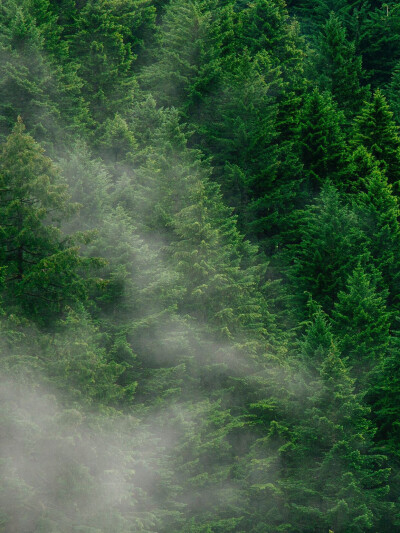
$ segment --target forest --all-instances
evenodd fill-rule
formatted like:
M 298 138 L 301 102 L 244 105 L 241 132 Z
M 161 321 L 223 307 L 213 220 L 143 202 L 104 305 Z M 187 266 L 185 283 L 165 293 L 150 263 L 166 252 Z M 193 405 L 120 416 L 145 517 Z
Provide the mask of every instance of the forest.
M 374 0 L 0 0 L 0 533 L 393 533 L 400 530 L 400 6 L 399 2 Z

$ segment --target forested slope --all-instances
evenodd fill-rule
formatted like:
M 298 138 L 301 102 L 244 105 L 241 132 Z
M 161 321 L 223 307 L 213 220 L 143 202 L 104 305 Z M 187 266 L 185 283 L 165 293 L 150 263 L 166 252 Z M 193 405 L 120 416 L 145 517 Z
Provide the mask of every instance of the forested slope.
M 0 529 L 5 533 L 391 533 L 400 529 L 400 459 L 399 450 L 400 378 L 400 8 L 396 2 L 280 0 L 2 0 L 0 8 Z

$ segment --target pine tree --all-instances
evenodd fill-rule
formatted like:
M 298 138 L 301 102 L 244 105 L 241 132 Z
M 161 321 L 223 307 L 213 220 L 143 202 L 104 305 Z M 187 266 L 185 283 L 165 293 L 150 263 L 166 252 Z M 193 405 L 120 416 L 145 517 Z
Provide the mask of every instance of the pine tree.
M 393 194 L 392 187 L 387 183 L 387 179 L 377 167 L 376 162 L 369 173 L 365 172 L 362 181 L 363 186 L 358 193 L 355 200 L 362 228 L 368 239 L 368 249 L 378 270 L 383 274 L 383 278 L 389 289 L 389 305 L 398 306 L 399 277 L 398 264 L 400 255 L 399 240 L 400 236 L 399 217 L 399 209 L 397 197 Z
M 106 0 L 97 1 L 89 0 L 80 11 L 74 22 L 73 33 L 70 37 L 70 53 L 73 59 L 80 63 L 79 74 L 83 81 L 82 94 L 85 100 L 89 104 L 91 113 L 95 121 L 100 122 L 105 118 L 113 115 L 131 104 L 133 100 L 133 93 L 135 85 L 131 70 L 134 57 L 131 44 L 125 39 L 119 23 L 110 12 L 110 3 Z
M 387 292 L 379 289 L 380 278 L 378 274 L 368 274 L 361 266 L 357 266 L 352 274 L 348 278 L 345 290 L 339 292 L 332 314 L 333 328 L 338 338 L 338 344 L 342 354 L 354 368 L 356 372 L 365 372 L 371 369 L 378 361 L 386 357 L 390 339 L 389 335 L 390 315 L 386 307 Z
M 6 267 L 6 279 L 3 294 L 4 300 L 10 308 L 17 307 L 43 323 L 57 317 L 66 304 L 86 299 L 87 283 L 78 271 L 97 261 L 85 260 L 78 255 L 78 251 L 71 238 L 63 237 L 59 228 L 61 218 L 68 215 L 75 207 L 68 202 L 68 194 L 65 187 L 58 182 L 58 170 L 49 158 L 43 155 L 43 149 L 28 135 L 24 132 L 25 128 L 20 118 L 3 147 L 0 157 L 1 180 L 0 199 L 0 207 L 2 215 L 0 256 L 2 265 Z
M 258 261 L 256 248 L 243 238 L 236 226 L 236 221 L 231 215 L 231 209 L 224 206 L 218 186 L 209 181 L 210 170 L 196 150 L 189 149 L 186 136 L 179 122 L 179 114 L 175 111 L 167 111 L 152 146 L 148 148 L 146 162 L 137 170 L 135 182 L 137 190 L 131 210 L 144 213 L 139 228 L 144 235 L 159 234 L 168 245 L 166 252 L 174 269 L 180 274 L 185 296 L 177 307 L 181 313 L 195 317 L 201 323 L 214 324 L 210 328 L 228 337 L 244 332 L 247 328 L 257 336 L 263 333 L 263 315 L 266 310 L 260 299 L 258 287 L 262 279 L 262 268 Z
M 231 63 L 232 71 L 224 74 L 217 92 L 204 99 L 203 116 L 199 127 L 200 139 L 206 150 L 207 155 L 211 154 L 213 166 L 213 175 L 220 184 L 227 203 L 234 208 L 241 224 L 245 225 L 246 215 L 246 205 L 251 197 L 257 197 L 271 191 L 276 178 L 278 161 L 276 122 L 277 118 L 277 104 L 273 94 L 276 88 L 274 81 L 269 84 L 252 63 L 249 55 L 245 54 Z M 260 146 L 265 147 L 261 152 Z
M 361 192 L 365 192 L 370 178 L 378 172 L 382 177 L 382 173 L 379 167 L 379 163 L 363 145 L 358 147 L 349 155 L 347 173 L 343 176 L 342 183 L 338 184 L 338 187 L 344 192 L 348 194 L 357 194 Z
M 288 499 L 291 519 L 300 530 L 312 523 L 314 527 L 309 531 L 316 531 L 324 529 L 340 532 L 354 531 L 359 533 L 375 527 L 385 510 L 390 510 L 390 504 L 385 507 L 382 500 L 388 491 L 387 481 L 390 469 L 385 468 L 385 457 L 374 453 L 372 447 L 374 428 L 368 419 L 369 409 L 363 405 L 361 398 L 354 391 L 354 384 L 336 349 L 333 345 L 326 355 L 320 367 L 320 381 L 311 385 L 311 389 L 315 391 L 308 399 L 304 420 L 295 429 L 295 443 L 293 450 L 289 448 L 283 458 L 294 478 L 289 478 L 283 482 Z
M 400 140 L 397 127 L 393 119 L 393 114 L 390 110 L 385 97 L 382 92 L 378 89 L 374 94 L 371 102 L 367 102 L 356 120 L 355 124 L 353 146 L 363 146 L 379 161 L 381 169 L 385 172 L 389 182 L 393 187 L 396 194 L 398 194 L 398 182 L 400 178 Z
M 334 343 L 332 328 L 329 317 L 323 312 L 322 308 L 311 299 L 308 303 L 308 307 L 311 314 L 311 321 L 309 321 L 306 333 L 300 344 L 300 351 L 307 368 L 315 369 L 321 364 L 326 356 L 332 348 Z
M 101 133 L 99 141 L 96 143 L 103 160 L 113 165 L 115 169 L 119 166 L 126 164 L 133 159 L 133 153 L 136 147 L 136 142 L 132 132 L 131 132 L 125 119 L 118 113 L 111 119 L 107 119 L 100 131 Z
M 56 150 L 61 150 L 57 139 L 62 124 L 66 131 L 84 131 L 90 121 L 87 107 L 80 94 L 82 84 L 77 74 L 77 66 L 68 61 L 68 47 L 65 41 L 60 45 L 60 35 L 53 16 L 49 12 L 48 2 L 36 0 L 32 3 L 25 0 L 17 5 L 11 0 L 5 3 L 3 25 L 0 26 L 0 70 L 2 75 L 1 88 L 4 103 L 0 106 L 0 127 L 3 135 L 9 133 L 18 115 L 23 116 L 29 130 L 40 140 L 55 145 Z
M 305 368 L 289 371 L 281 382 L 282 392 L 279 402 L 265 400 L 249 406 L 251 411 L 258 415 L 253 424 L 263 428 L 263 434 L 252 444 L 247 460 L 245 473 L 250 500 L 247 505 L 251 512 L 251 518 L 244 518 L 245 531 L 307 531 L 311 533 L 331 530 L 343 533 L 353 531 L 358 533 L 375 528 L 386 517 L 392 506 L 390 501 L 385 501 L 388 490 L 387 482 L 390 471 L 386 466 L 385 457 L 374 452 L 372 439 L 376 430 L 369 419 L 369 408 L 364 404 L 361 396 L 354 391 L 354 382 L 340 356 L 326 315 L 313 302 L 312 309 L 313 315 L 300 346 Z M 281 421 L 273 418 L 279 414 L 285 418 Z M 287 391 L 288 385 L 292 394 Z
M 368 15 L 363 22 L 361 29 L 359 46 L 360 54 L 362 54 L 365 68 L 374 87 L 383 87 L 388 83 L 396 63 L 400 58 L 400 40 L 399 36 L 400 20 L 400 12 L 398 4 L 392 1 L 386 2 L 373 2 L 373 7 L 369 9 Z
M 358 112 L 363 102 L 367 95 L 367 90 L 359 85 L 363 77 L 361 56 L 356 54 L 355 45 L 347 40 L 346 32 L 339 18 L 335 15 L 331 14 L 324 27 L 319 39 L 320 56 L 318 64 L 318 71 L 321 73 L 320 82 L 322 88 L 331 92 L 335 99 L 339 107 L 343 109 L 347 115 L 351 117 L 354 113 Z
M 296 40 L 291 24 L 284 0 L 257 0 L 254 2 L 250 3 L 240 12 L 238 21 L 241 40 L 243 41 L 243 46 L 247 48 L 252 56 L 266 49 L 278 66 L 285 71 L 287 67 L 286 62 L 293 62 L 294 53 L 299 43 L 299 39 Z
M 9 133 L 18 115 L 23 115 L 29 128 L 39 137 L 43 137 L 46 129 L 55 129 L 59 114 L 55 101 L 54 82 L 42 56 L 43 46 L 43 39 L 31 16 L 23 9 L 12 4 L 5 7 L 9 23 L 8 30 L 5 34 L 3 26 L 0 38 L 0 65 L 1 79 L 0 86 L 3 97 L 0 107 L 0 123 L 2 136 Z
M 316 89 L 305 98 L 300 118 L 300 124 L 299 141 L 301 145 L 301 160 L 304 166 L 304 173 L 309 191 L 316 192 L 327 179 L 331 180 L 335 185 L 339 185 L 346 166 L 346 146 L 343 131 L 344 118 L 328 93 L 321 93 Z
M 397 63 L 393 69 L 390 81 L 387 88 L 387 95 L 390 108 L 393 113 L 393 117 L 398 125 L 400 122 L 400 101 L 399 97 L 400 81 L 400 63 Z
M 218 46 L 211 42 L 212 36 L 212 17 L 210 12 L 203 10 L 200 2 L 184 2 L 180 0 L 175 0 L 167 6 L 158 34 L 156 46 L 153 52 L 154 62 L 143 70 L 140 77 L 142 87 L 151 91 L 160 105 L 178 107 L 184 114 L 189 116 L 196 111 L 201 102 L 203 95 L 217 82 L 219 71 L 219 67 L 217 59 L 219 54 Z
M 362 232 L 356 215 L 349 207 L 342 205 L 338 191 L 328 182 L 323 188 L 315 204 L 307 207 L 300 215 L 300 242 L 292 246 L 293 265 L 290 272 L 298 297 L 304 302 L 303 290 L 308 292 L 317 303 L 321 305 L 324 311 L 330 313 L 339 291 L 344 289 L 348 276 L 359 261 L 363 261 L 367 256 L 365 237 Z

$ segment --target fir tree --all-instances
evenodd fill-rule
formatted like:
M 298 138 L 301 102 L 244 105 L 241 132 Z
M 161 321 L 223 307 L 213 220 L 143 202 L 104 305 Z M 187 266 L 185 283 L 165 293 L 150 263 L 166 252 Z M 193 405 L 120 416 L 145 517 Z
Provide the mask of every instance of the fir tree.
M 217 58 L 219 53 L 218 48 L 211 40 L 211 13 L 203 10 L 200 2 L 183 2 L 179 0 L 175 0 L 168 5 L 158 34 L 157 45 L 153 53 L 155 60 L 142 73 L 140 77 L 141 83 L 144 88 L 150 89 L 160 105 L 178 107 L 186 114 L 196 113 L 197 106 L 201 103 L 202 97 L 218 79 L 219 69 Z M 178 55 L 175 50 L 180 50 Z
M 381 273 L 389 289 L 389 306 L 397 305 L 397 298 L 399 282 L 399 276 L 397 267 L 399 259 L 399 209 L 397 197 L 393 194 L 392 187 L 387 183 L 387 179 L 377 167 L 375 163 L 369 173 L 365 172 L 362 181 L 363 187 L 355 198 L 362 228 L 369 241 L 368 248 L 376 266 Z
M 321 74 L 320 82 L 323 89 L 331 91 L 339 107 L 344 110 L 347 115 L 351 116 L 358 111 L 367 95 L 367 91 L 359 85 L 363 77 L 361 56 L 356 54 L 355 45 L 347 40 L 345 30 L 339 19 L 336 15 L 331 14 L 324 27 L 320 39 L 320 51 L 319 70 Z
M 393 185 L 395 193 L 398 194 L 398 182 L 400 178 L 400 141 L 398 133 L 398 129 L 393 119 L 393 115 L 382 92 L 378 89 L 374 94 L 371 102 L 367 102 L 363 108 L 355 123 L 354 138 L 353 142 L 354 146 L 364 146 L 380 163 L 381 168 L 385 172 L 389 182 Z
M 300 236 L 302 241 L 292 247 L 293 263 L 290 275 L 297 287 L 298 294 L 303 301 L 303 291 L 307 291 L 317 303 L 321 305 L 324 311 L 329 313 L 339 291 L 344 289 L 348 276 L 359 261 L 365 260 L 367 253 L 365 242 L 365 237 L 360 229 L 359 222 L 355 213 L 341 203 L 338 191 L 328 182 L 323 188 L 315 204 L 310 206 L 302 212 L 300 221 L 301 225 Z
M 56 149 L 61 149 L 57 142 L 57 138 L 62 122 L 67 131 L 84 131 L 90 121 L 87 107 L 80 94 L 82 83 L 77 75 L 77 66 L 68 62 L 68 44 L 64 41 L 60 44 L 60 35 L 56 28 L 54 17 L 50 14 L 47 2 L 40 6 L 39 0 L 35 3 L 23 2 L 17 6 L 12 2 L 8 2 L 5 6 L 4 24 L 8 31 L 0 30 L 0 67 L 2 74 L 1 89 L 6 101 L 0 109 L 1 130 L 5 133 L 9 133 L 18 115 L 22 115 L 28 127 L 39 140 L 57 144 Z
M 133 91 L 135 84 L 131 72 L 133 58 L 132 45 L 125 40 L 119 22 L 110 14 L 110 3 L 106 0 L 96 1 L 88 0 L 74 22 L 73 35 L 69 36 L 71 56 L 80 63 L 79 74 L 83 81 L 82 94 L 85 100 L 89 104 L 92 117 L 98 122 L 131 104 L 133 100 Z
M 304 172 L 309 190 L 316 192 L 327 179 L 339 185 L 346 165 L 346 146 L 343 131 L 343 117 L 328 93 L 320 93 L 315 89 L 305 100 L 300 118 L 300 125 L 299 140 L 301 147 L 301 160 L 304 166 Z
M 372 2 L 372 5 L 361 27 L 359 43 L 359 50 L 363 57 L 364 65 L 370 79 L 375 87 L 381 87 L 387 84 L 390 80 L 391 75 L 396 63 L 400 58 L 400 41 L 399 37 L 400 17 L 400 12 L 399 7 L 396 2 L 390 1 L 386 2 Z
M 350 365 L 354 367 L 357 372 L 364 372 L 372 368 L 376 362 L 385 357 L 388 349 L 389 341 L 390 314 L 386 307 L 386 291 L 379 291 L 379 284 L 380 280 L 377 274 L 373 277 L 367 274 L 361 266 L 357 266 L 352 274 L 348 278 L 345 290 L 339 292 L 332 314 L 333 327 L 338 339 L 338 344 L 344 357 L 348 359 Z
M 71 238 L 63 238 L 59 228 L 60 216 L 67 216 L 76 206 L 68 202 L 68 194 L 65 187 L 58 182 L 58 170 L 49 158 L 44 156 L 43 151 L 30 136 L 23 132 L 25 128 L 20 118 L 3 148 L 0 158 L 1 178 L 1 208 L 3 222 L 1 228 L 1 262 L 6 268 L 6 279 L 3 294 L 5 300 L 11 308 L 15 305 L 41 322 L 45 323 L 59 314 L 67 304 L 86 299 L 87 283 L 78 271 L 92 262 L 81 258 Z

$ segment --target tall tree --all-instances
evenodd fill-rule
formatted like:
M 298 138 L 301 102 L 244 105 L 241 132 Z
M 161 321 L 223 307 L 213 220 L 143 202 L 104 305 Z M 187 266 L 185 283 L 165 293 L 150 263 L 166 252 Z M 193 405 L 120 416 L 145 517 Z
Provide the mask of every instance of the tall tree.
M 304 303 L 304 291 L 310 293 L 315 301 L 320 304 L 325 312 L 330 312 L 339 291 L 344 289 L 348 276 L 359 261 L 365 260 L 367 253 L 365 238 L 360 228 L 359 221 L 356 215 L 349 207 L 342 204 L 338 191 L 328 182 L 323 188 L 315 204 L 311 205 L 300 214 L 300 242 L 292 246 L 293 265 L 290 274 L 299 296 Z
M 399 194 L 400 166 L 400 140 L 397 126 L 393 119 L 393 114 L 389 107 L 386 99 L 381 90 L 377 89 L 373 96 L 372 101 L 366 102 L 355 122 L 353 146 L 363 146 L 379 161 L 381 169 L 386 173 L 389 183 L 391 183 L 396 194 Z
M 167 7 L 161 24 L 159 28 L 157 41 L 153 51 L 153 62 L 144 69 L 140 77 L 141 83 L 143 87 L 150 90 L 160 105 L 177 107 L 183 111 L 185 115 L 194 113 L 201 102 L 202 97 L 217 80 L 219 72 L 219 68 L 217 58 L 219 54 L 219 48 L 212 42 L 211 25 L 212 18 L 211 13 L 203 9 L 200 1 L 186 2 L 179 0 L 173 0 Z
M 112 116 L 133 102 L 133 91 L 135 84 L 131 70 L 134 57 L 131 44 L 124 36 L 120 23 L 112 13 L 112 4 L 107 0 L 95 1 L 89 0 L 77 14 L 72 34 L 69 38 L 70 44 L 70 51 L 72 58 L 80 63 L 79 74 L 83 81 L 82 94 L 89 106 L 92 116 L 96 122 L 101 122 L 104 118 Z
M 338 17 L 332 13 L 327 21 L 319 38 L 319 43 L 320 57 L 318 63 L 318 70 L 320 73 L 320 83 L 322 88 L 331 91 L 339 107 L 343 109 L 347 115 L 351 117 L 354 113 L 358 112 L 363 102 L 367 95 L 367 89 L 361 87 L 361 81 L 363 76 L 361 56 L 357 54 L 354 43 L 348 41 L 346 35 L 346 31 Z
M 68 202 L 68 193 L 66 187 L 59 183 L 57 167 L 43 154 L 44 150 L 28 135 L 24 132 L 25 128 L 20 118 L 3 147 L 0 157 L 0 173 L 1 177 L 0 198 L 0 207 L 2 219 L 0 249 L 1 264 L 6 267 L 6 276 L 3 294 L 4 300 L 10 308 L 17 307 L 43 324 L 58 316 L 66 305 L 85 299 L 87 291 L 87 284 L 80 271 L 97 261 L 81 259 L 72 238 L 61 234 L 59 227 L 61 217 L 66 217 L 76 206 Z
M 381 358 L 386 358 L 390 339 L 389 334 L 390 320 L 390 314 L 386 307 L 387 292 L 379 289 L 379 275 L 367 274 L 361 266 L 357 266 L 352 274 L 348 278 L 345 290 L 339 292 L 332 314 L 333 328 L 338 338 L 338 344 L 343 355 L 354 369 L 361 381 L 365 383 L 365 373 L 373 368 Z
M 387 183 L 387 179 L 374 162 L 373 167 L 363 174 L 362 185 L 354 200 L 362 228 L 368 240 L 368 249 L 376 267 L 382 273 L 389 290 L 389 307 L 398 307 L 399 280 L 398 263 L 400 255 L 399 239 L 400 235 L 398 198 L 393 193 L 392 187 Z
M 301 160 L 304 166 L 304 172 L 308 190 L 315 192 L 319 190 L 322 184 L 329 179 L 336 185 L 340 184 L 346 165 L 346 153 L 347 149 L 343 132 L 344 118 L 328 92 L 321 93 L 316 89 L 306 96 L 300 116 L 299 141 L 301 148 Z
M 17 5 L 10 0 L 5 3 L 3 10 L 3 23 L 0 27 L 0 52 L 1 90 L 4 97 L 0 109 L 0 132 L 4 135 L 9 133 L 18 115 L 23 116 L 29 130 L 41 141 L 53 144 L 55 148 L 62 150 L 58 142 L 61 125 L 68 131 L 84 131 L 89 120 L 87 107 L 80 94 L 82 83 L 77 74 L 77 66 L 68 62 L 68 46 L 59 43 L 60 33 L 54 29 L 54 19 L 41 12 L 39 1 L 34 4 L 24 1 Z M 48 9 L 46 4 L 42 10 Z

